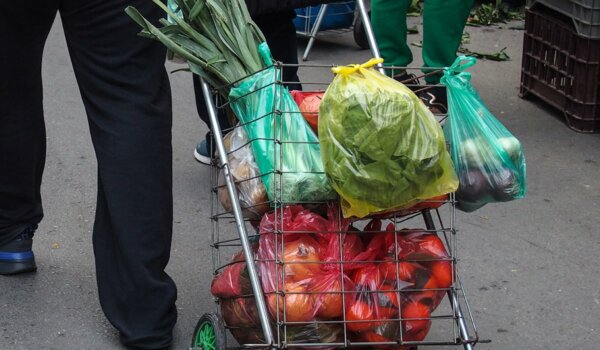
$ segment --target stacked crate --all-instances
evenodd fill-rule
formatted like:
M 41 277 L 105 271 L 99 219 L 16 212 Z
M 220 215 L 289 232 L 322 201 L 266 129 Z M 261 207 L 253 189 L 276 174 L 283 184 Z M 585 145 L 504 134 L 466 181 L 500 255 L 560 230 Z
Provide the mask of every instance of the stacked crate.
M 568 126 L 572 129 L 581 132 L 600 132 L 600 0 L 528 0 L 528 7 L 526 17 L 520 95 L 524 96 L 532 94 L 540 98 L 563 112 Z

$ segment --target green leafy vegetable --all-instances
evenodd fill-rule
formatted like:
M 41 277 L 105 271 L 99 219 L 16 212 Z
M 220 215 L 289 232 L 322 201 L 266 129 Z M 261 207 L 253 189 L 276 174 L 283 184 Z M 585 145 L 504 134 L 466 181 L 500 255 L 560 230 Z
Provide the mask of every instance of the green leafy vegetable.
M 192 72 L 201 76 L 213 87 L 222 87 L 220 91 L 225 97 L 228 93 L 229 85 L 270 65 L 261 60 L 258 53 L 258 45 L 266 40 L 256 25 L 251 19 L 243 0 L 173 0 L 178 10 L 176 14 L 173 10 L 174 6 L 168 7 L 159 0 L 151 0 L 168 15 L 169 20 L 161 20 L 162 27 L 158 28 L 143 17 L 135 7 L 129 6 L 124 10 L 132 19 L 142 27 L 141 36 L 157 40 L 166 46 L 170 52 L 187 60 L 189 67 Z
M 458 185 L 442 131 L 435 118 L 413 92 L 405 86 L 373 70 L 362 67 L 338 67 L 338 74 L 324 95 L 319 112 L 319 136 L 324 167 L 331 184 L 341 197 L 344 216 L 364 217 L 369 214 L 396 209 L 413 204 L 418 201 L 455 191 Z

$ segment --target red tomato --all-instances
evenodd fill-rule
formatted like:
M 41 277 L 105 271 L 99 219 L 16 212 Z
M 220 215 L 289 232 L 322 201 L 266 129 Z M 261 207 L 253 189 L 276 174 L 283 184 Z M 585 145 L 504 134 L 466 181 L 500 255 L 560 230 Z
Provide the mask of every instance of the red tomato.
M 285 309 L 285 318 L 287 322 L 304 322 L 311 321 L 314 317 L 316 311 L 314 305 L 314 299 L 313 294 L 306 294 L 307 290 L 304 284 L 293 283 L 295 284 L 286 284 L 286 291 L 285 298 L 281 295 L 277 296 L 277 294 L 268 294 L 267 299 L 269 310 L 274 318 L 276 318 L 276 309 L 278 312 L 280 321 L 283 322 L 284 318 L 284 307 Z
M 382 292 L 377 293 L 378 305 L 382 307 L 396 309 L 392 312 L 395 314 L 397 313 L 397 309 L 400 305 L 399 301 L 398 294 L 393 287 L 387 284 L 382 284 L 380 288 L 379 288 Z
M 363 286 L 368 288 L 371 290 L 377 290 L 382 282 L 381 275 L 378 268 L 375 264 L 371 263 L 363 267 L 359 268 L 353 272 L 353 282 L 358 286 Z
M 318 307 L 317 316 L 323 318 L 327 319 L 341 317 L 343 312 L 343 296 L 341 291 L 342 287 L 341 282 L 334 274 L 328 282 L 315 285 L 313 290 L 319 292 L 324 292 L 316 295 L 317 307 Z M 345 288 L 348 288 L 347 284 Z
M 403 321 L 405 332 L 416 333 L 428 328 L 429 323 L 430 313 L 429 307 L 422 303 L 418 302 L 409 302 L 402 307 L 402 312 L 401 317 L 406 320 Z
M 368 322 L 368 321 L 376 319 L 375 312 L 374 308 L 370 306 L 366 303 L 359 300 L 355 300 L 351 305 L 347 306 L 346 315 L 346 320 L 351 321 L 365 321 L 363 322 L 351 322 L 347 323 L 348 330 L 356 332 L 366 331 L 376 327 L 382 322 Z
M 396 279 L 396 262 L 392 261 L 386 261 L 388 262 L 383 262 L 378 265 L 380 275 L 384 280 L 391 281 L 395 281 Z
M 452 265 L 450 261 L 435 261 L 430 264 L 431 271 L 433 276 L 437 282 L 439 288 L 449 288 L 452 283 Z
M 399 262 L 399 271 L 400 279 L 404 281 L 410 282 L 414 282 L 414 274 L 416 267 L 414 263 L 408 262 Z
M 419 244 L 419 248 L 424 251 L 435 257 L 445 258 L 448 257 L 448 253 L 446 251 L 444 244 L 438 236 L 434 234 L 429 234 L 421 237 Z
M 319 244 L 313 239 L 306 236 L 290 242 L 285 242 L 283 257 L 284 268 L 286 276 L 294 281 L 300 281 L 311 277 L 319 273 L 321 266 L 319 263 L 320 261 L 318 254 Z

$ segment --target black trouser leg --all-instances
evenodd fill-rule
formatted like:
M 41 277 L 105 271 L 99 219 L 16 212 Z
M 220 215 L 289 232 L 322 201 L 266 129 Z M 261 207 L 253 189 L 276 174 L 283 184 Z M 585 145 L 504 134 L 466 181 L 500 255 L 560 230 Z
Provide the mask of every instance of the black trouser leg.
M 169 82 L 164 66 L 165 50 L 160 43 L 136 36 L 140 29 L 123 11 L 127 5 L 135 5 L 149 20 L 156 22 L 164 13 L 150 1 L 97 0 L 91 1 L 63 0 L 60 10 L 70 55 L 87 114 L 93 143 L 98 162 L 98 196 L 93 238 L 98 288 L 101 306 L 108 319 L 121 333 L 121 341 L 127 345 L 145 348 L 154 348 L 168 345 L 172 340 L 172 329 L 176 321 L 176 286 L 164 270 L 169 260 L 172 234 L 172 195 L 171 100 Z
M 27 227 L 39 223 L 43 216 L 40 188 L 45 161 L 46 141 L 42 101 L 41 61 L 45 41 L 56 14 L 56 5 L 49 1 L 44 6 L 25 1 L 0 1 L 0 246 L 12 241 Z

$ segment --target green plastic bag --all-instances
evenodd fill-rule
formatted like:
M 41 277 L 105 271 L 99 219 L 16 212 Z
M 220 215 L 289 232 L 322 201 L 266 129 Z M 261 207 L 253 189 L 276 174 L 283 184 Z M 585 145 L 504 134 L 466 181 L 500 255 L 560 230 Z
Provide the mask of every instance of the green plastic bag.
M 326 173 L 333 187 L 341 197 L 344 217 L 363 217 L 370 214 L 402 209 L 423 200 L 453 192 L 458 188 L 458 182 L 446 145 L 442 129 L 428 109 L 412 91 L 402 84 L 370 68 L 383 60 L 378 59 L 359 65 L 333 68 L 337 75 L 326 91 L 319 109 L 319 135 L 323 162 Z
M 457 208 L 467 212 L 471 212 L 491 202 L 503 202 L 524 197 L 526 189 L 525 183 L 526 169 L 526 163 L 521 144 L 493 115 L 487 108 L 470 82 L 471 74 L 463 71 L 476 63 L 476 59 L 472 57 L 460 56 L 451 67 L 445 69 L 441 82 L 447 86 L 448 96 L 449 117 L 444 126 L 446 137 L 450 142 L 451 154 L 459 177 L 460 185 L 456 194 Z
M 246 78 L 230 90 L 229 99 L 232 109 L 243 125 L 251 142 L 251 146 L 270 201 L 291 203 L 314 202 L 329 200 L 337 198 L 324 173 L 317 137 L 303 117 L 290 93 L 280 82 L 280 70 L 272 66 L 272 59 L 267 43 L 262 43 L 259 47 L 259 53 L 267 66 L 269 67 Z

